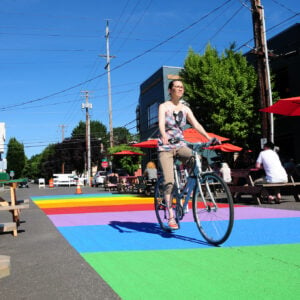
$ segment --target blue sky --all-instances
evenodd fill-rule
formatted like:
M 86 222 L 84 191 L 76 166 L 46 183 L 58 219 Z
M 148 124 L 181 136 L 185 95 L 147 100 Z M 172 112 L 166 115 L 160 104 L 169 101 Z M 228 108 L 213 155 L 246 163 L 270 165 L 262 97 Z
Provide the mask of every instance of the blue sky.
M 85 101 L 82 91 L 89 91 L 89 101 L 94 107 L 90 111 L 92 120 L 98 120 L 109 128 L 109 121 L 107 87 L 106 60 L 99 55 L 106 55 L 105 26 L 108 19 L 110 31 L 110 55 L 115 56 L 111 62 L 112 107 L 113 127 L 125 127 L 135 134 L 135 111 L 138 101 L 140 84 L 162 66 L 183 66 L 184 60 L 190 47 L 202 54 L 209 41 L 220 53 L 234 41 L 242 53 L 248 52 L 253 45 L 252 19 L 250 9 L 251 5 L 248 0 L 218 0 L 204 1 L 188 0 L 184 1 L 146 0 L 1 0 L 0 16 L 0 122 L 6 122 L 6 145 L 12 136 L 24 144 L 25 152 L 28 158 L 35 154 L 39 154 L 49 143 L 61 142 L 64 128 L 64 136 L 68 137 L 81 120 L 85 122 L 85 111 L 81 109 L 81 104 Z M 299 0 L 261 0 L 264 10 L 268 39 L 299 21 L 299 12 L 300 4 Z

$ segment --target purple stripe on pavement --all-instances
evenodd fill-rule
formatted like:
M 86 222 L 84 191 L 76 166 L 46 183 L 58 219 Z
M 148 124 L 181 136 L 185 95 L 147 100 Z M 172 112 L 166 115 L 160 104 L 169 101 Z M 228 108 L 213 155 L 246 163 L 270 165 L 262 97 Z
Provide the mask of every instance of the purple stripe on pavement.
M 235 208 L 235 219 L 252 219 L 273 218 L 289 218 L 300 217 L 300 211 L 288 210 L 277 209 L 267 208 L 251 207 L 246 206 L 248 207 L 239 207 Z
M 108 225 L 112 221 L 129 222 L 150 222 L 155 223 L 157 222 L 156 217 L 154 211 L 131 211 L 129 212 L 117 212 L 95 213 L 70 214 L 66 214 L 50 215 L 48 216 L 55 226 L 59 227 L 72 226 L 104 225 Z M 284 210 L 263 208 L 253 207 L 236 207 L 235 210 L 235 220 L 244 219 L 251 219 L 274 218 L 287 218 L 300 217 L 300 211 Z M 191 210 L 184 218 L 183 222 L 193 222 L 193 214 Z
M 152 223 L 157 222 L 154 211 L 128 211 L 126 212 L 120 212 L 98 213 L 90 213 L 74 214 L 70 214 L 50 215 L 47 217 L 53 222 L 55 226 L 59 227 L 70 226 L 75 226 L 98 225 L 108 225 L 111 221 L 130 222 L 150 222 Z

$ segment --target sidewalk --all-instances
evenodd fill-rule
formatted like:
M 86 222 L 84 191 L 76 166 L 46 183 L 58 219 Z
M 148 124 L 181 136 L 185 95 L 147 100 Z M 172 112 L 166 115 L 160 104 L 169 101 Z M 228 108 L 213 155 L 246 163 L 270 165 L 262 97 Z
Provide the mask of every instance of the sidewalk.
M 21 212 L 21 219 L 25 223 L 21 223 L 19 232 L 17 237 L 13 237 L 10 233 L 0 234 L 0 254 L 10 256 L 11 264 L 10 276 L 0 279 L 1 292 L 1 298 L 6 300 L 25 299 L 37 300 L 68 299 L 120 299 L 114 292 L 68 243 L 52 224 L 49 219 L 34 203 L 30 201 L 30 208 Z M 18 189 L 17 194 L 18 199 L 28 198 L 31 196 L 53 194 L 70 194 L 75 193 L 76 187 L 69 188 L 45 189 L 39 189 L 34 185 L 29 188 Z M 6 212 L 0 212 L 1 221 L 11 222 L 11 215 Z M 98 193 L 100 189 L 83 188 L 84 193 Z M 0 192 L 0 196 L 5 199 L 9 199 L 9 191 Z

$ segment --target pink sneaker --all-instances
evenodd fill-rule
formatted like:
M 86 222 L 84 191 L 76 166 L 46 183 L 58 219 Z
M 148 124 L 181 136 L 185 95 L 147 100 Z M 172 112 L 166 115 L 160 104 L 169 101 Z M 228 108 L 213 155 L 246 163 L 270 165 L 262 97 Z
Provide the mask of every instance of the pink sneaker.
M 176 222 L 174 218 L 170 218 L 168 224 L 168 225 L 171 229 L 175 230 L 179 228 L 177 223 Z

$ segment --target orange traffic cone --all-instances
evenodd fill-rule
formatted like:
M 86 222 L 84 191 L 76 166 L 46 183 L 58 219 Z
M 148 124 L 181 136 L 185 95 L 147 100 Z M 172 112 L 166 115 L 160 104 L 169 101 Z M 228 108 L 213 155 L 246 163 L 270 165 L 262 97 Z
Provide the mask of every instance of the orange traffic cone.
M 50 179 L 49 180 L 49 188 L 53 188 L 54 187 L 54 183 L 52 178 Z
M 77 181 L 76 194 L 82 194 L 82 191 L 80 185 L 79 180 Z

